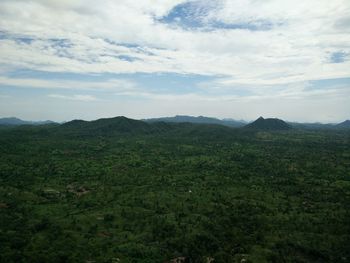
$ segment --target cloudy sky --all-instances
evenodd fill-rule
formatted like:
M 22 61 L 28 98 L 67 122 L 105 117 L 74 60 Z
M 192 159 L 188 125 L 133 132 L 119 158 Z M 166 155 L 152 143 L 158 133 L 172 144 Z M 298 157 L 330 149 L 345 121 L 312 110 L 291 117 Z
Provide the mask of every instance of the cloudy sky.
M 292 121 L 338 122 L 350 118 L 350 0 L 201 0 L 197 1 L 175 0 L 11 0 L 0 0 L 0 117 L 13 116 L 33 120 L 51 119 L 57 121 L 76 119 L 91 119 L 123 115 L 133 118 L 140 118 L 186 114 L 252 120 L 260 116 L 281 118 Z

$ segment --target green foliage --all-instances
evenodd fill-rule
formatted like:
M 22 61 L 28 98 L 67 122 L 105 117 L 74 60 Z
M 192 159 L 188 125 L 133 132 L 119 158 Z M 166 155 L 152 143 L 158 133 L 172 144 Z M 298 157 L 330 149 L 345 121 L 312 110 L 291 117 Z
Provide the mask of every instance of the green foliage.
M 127 119 L 117 119 L 92 123 L 77 121 L 60 126 L 35 127 L 31 126 L 0 130 L 0 262 L 168 262 L 173 259 L 184 257 L 187 262 L 249 262 L 350 262 L 350 133 L 345 131 L 305 131 L 257 132 L 212 125 L 149 123 L 131 122 Z

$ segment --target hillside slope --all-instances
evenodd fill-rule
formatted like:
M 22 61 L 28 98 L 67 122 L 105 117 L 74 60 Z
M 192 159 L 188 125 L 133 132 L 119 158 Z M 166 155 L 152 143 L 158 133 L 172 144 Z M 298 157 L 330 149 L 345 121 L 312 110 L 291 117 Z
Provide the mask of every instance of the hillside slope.
M 231 119 L 226 119 L 222 120 L 215 118 L 207 117 L 203 116 L 193 117 L 195 116 L 177 115 L 173 117 L 154 118 L 150 119 L 145 119 L 145 121 L 150 122 L 158 122 L 179 123 L 187 123 L 208 124 L 213 124 L 222 125 L 230 127 L 242 127 L 246 124 L 242 121 L 238 121 Z
M 347 120 L 343 122 L 336 125 L 337 128 L 343 128 L 350 129 L 350 120 Z
M 259 117 L 257 120 L 245 126 L 244 128 L 254 130 L 276 131 L 285 130 L 289 130 L 293 128 L 288 124 L 282 120 L 275 118 L 268 118 L 264 119 L 263 117 Z

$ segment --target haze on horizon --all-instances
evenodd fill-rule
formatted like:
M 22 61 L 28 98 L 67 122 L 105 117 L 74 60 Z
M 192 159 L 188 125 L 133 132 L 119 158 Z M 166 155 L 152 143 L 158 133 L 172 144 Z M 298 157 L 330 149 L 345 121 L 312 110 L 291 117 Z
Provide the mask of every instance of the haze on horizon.
M 29 120 L 45 120 L 64 121 L 74 119 L 84 119 L 89 120 L 123 115 L 135 119 L 180 115 L 201 115 L 222 118 L 253 120 L 260 116 L 303 122 L 340 122 L 350 117 L 350 0 L 310 0 L 306 1 L 278 0 L 259 1 L 251 0 L 215 0 L 211 1 L 157 0 L 126 0 L 97 2 L 90 0 L 1 0 L 0 5 L 0 117 L 13 116 Z

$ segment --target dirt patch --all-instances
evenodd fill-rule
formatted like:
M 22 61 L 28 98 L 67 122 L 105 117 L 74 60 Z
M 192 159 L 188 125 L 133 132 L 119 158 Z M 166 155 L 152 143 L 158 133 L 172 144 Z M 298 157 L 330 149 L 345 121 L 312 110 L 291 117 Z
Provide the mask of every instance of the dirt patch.
M 9 208 L 8 204 L 4 203 L 0 203 L 0 209 L 4 209 Z
M 83 186 L 76 186 L 72 184 L 71 184 L 67 186 L 67 191 L 74 194 L 79 197 L 83 196 L 84 195 L 89 193 L 91 191 Z

